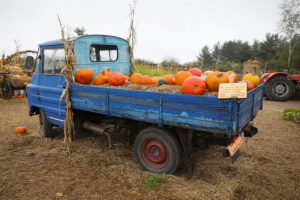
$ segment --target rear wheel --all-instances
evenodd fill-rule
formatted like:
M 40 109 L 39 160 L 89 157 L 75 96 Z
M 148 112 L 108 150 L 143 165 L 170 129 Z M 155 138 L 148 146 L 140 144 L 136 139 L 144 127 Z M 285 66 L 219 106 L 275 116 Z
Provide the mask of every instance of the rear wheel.
M 181 157 L 181 150 L 179 142 L 177 138 L 167 130 L 161 128 L 151 127 L 143 130 L 139 133 L 135 141 L 135 152 L 136 158 L 144 170 L 151 172 L 158 173 L 174 173 L 177 169 L 180 163 Z
M 44 138 L 47 138 L 52 137 L 53 133 L 52 127 L 53 125 L 48 122 L 46 114 L 42 109 L 40 109 L 39 114 L 40 130 L 40 136 Z
M 295 84 L 286 77 L 282 76 L 278 76 L 271 79 L 266 85 L 266 97 L 269 99 L 279 101 L 284 101 L 290 99 L 295 93 Z
M 12 93 L 12 88 L 10 83 L 8 79 L 7 81 L 6 77 L 3 81 L 2 86 L 2 90 L 3 98 L 7 100 L 11 99 Z

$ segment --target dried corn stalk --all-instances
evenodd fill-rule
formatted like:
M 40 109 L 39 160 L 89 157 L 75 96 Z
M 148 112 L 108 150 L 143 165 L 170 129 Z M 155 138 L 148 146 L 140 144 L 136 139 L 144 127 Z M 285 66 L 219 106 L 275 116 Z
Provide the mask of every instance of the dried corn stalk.
M 134 49 L 136 42 L 136 32 L 135 28 L 134 23 L 135 12 L 136 0 L 134 0 L 132 4 L 130 4 L 130 15 L 129 13 L 130 20 L 129 35 L 127 40 L 128 40 L 130 47 L 129 52 L 130 50 L 131 66 L 131 72 L 135 72 L 136 70 L 134 58 Z
M 58 15 L 58 19 L 61 27 L 61 33 L 62 39 L 61 39 L 64 45 L 66 57 L 66 64 L 63 68 L 61 73 L 64 75 L 66 86 L 61 97 L 61 99 L 65 98 L 66 102 L 66 117 L 64 123 L 64 143 L 68 153 L 71 153 L 73 148 L 72 143 L 72 138 L 74 137 L 75 133 L 74 129 L 73 112 L 71 107 L 70 90 L 70 84 L 74 82 L 73 70 L 75 67 L 76 62 L 75 57 L 72 50 L 73 49 L 74 41 L 70 36 L 65 37 L 64 27 L 63 26 L 59 17 Z

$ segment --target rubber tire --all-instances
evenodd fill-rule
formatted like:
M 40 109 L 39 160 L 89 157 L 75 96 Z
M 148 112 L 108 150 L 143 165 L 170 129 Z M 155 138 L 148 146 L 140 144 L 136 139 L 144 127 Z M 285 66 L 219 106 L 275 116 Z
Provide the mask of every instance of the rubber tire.
M 53 126 L 52 124 L 48 122 L 46 113 L 41 109 L 40 109 L 39 113 L 40 129 L 40 136 L 44 138 L 49 138 L 53 136 L 53 132 L 52 128 Z
M 180 145 L 178 139 L 171 133 L 167 130 L 162 128 L 154 127 L 150 127 L 141 131 L 136 138 L 134 146 L 135 154 L 137 160 L 141 166 L 143 170 L 155 173 L 166 173 L 171 174 L 175 172 L 178 168 L 180 164 L 181 158 L 181 154 L 182 154 Z M 142 145 L 148 138 L 154 138 L 160 140 L 165 146 L 168 152 L 169 157 L 167 163 L 165 167 L 160 169 L 153 168 L 151 167 L 145 162 L 141 153 L 142 149 Z
M 11 99 L 12 93 L 12 87 L 9 80 L 6 78 L 5 77 L 2 83 L 2 91 L 3 99 L 7 100 Z
M 285 101 L 289 99 L 294 95 L 296 90 L 295 89 L 295 84 L 286 77 L 284 76 L 277 76 L 268 81 L 265 87 L 265 93 L 267 98 L 271 100 L 280 101 Z M 280 97 L 275 94 L 274 95 L 272 88 L 279 82 L 285 82 L 288 87 L 288 93 L 285 95 Z

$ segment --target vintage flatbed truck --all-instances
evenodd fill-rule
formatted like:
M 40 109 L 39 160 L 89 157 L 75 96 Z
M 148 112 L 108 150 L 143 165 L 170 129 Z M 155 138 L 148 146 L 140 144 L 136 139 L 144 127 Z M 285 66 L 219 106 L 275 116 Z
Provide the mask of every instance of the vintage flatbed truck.
M 71 96 L 71 106 L 74 112 L 75 131 L 77 136 L 86 130 L 104 133 L 117 130 L 126 130 L 130 132 L 130 137 L 129 141 L 134 142 L 134 149 L 137 160 L 144 170 L 159 173 L 174 173 L 180 165 L 182 152 L 186 157 L 190 178 L 192 174 L 194 161 L 191 148 L 209 143 L 224 146 L 232 145 L 237 149 L 231 155 L 234 161 L 239 155 L 240 135 L 251 137 L 257 133 L 257 129 L 253 125 L 253 120 L 258 111 L 262 109 L 263 91 L 263 84 L 250 91 L 245 99 L 219 99 L 214 96 L 201 96 L 121 89 L 88 85 L 82 85 L 74 83 L 70 86 Z M 45 43 L 39 45 L 38 56 L 31 83 L 27 87 L 27 92 L 29 111 L 29 115 L 40 114 L 41 137 L 52 137 L 52 126 L 64 126 L 65 112 L 66 114 L 65 100 L 61 100 L 61 95 L 65 87 L 65 79 L 60 73 L 61 67 L 60 63 L 64 62 L 65 56 L 63 43 L 59 40 Z M 74 44 L 77 66 L 74 72 L 79 69 L 88 67 L 94 70 L 95 75 L 101 72 L 104 68 L 109 67 L 111 71 L 117 71 L 126 74 L 131 74 L 129 46 L 127 41 L 118 37 L 103 35 L 88 35 L 76 38 Z M 224 147 L 224 155 L 229 156 L 229 151 Z

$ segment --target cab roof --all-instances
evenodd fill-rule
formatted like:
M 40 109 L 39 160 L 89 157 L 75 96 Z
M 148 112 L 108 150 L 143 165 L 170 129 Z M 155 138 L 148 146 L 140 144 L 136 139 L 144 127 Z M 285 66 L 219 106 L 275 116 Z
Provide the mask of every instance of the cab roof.
M 52 46 L 63 45 L 63 41 L 62 43 L 61 39 L 56 39 L 58 40 L 52 40 L 47 42 L 41 43 L 40 42 L 39 46 Z M 78 37 L 74 38 L 74 40 L 75 40 L 82 37 L 95 36 L 101 36 L 112 37 L 121 39 L 127 42 L 128 41 L 124 39 L 116 36 L 108 35 L 85 35 Z

